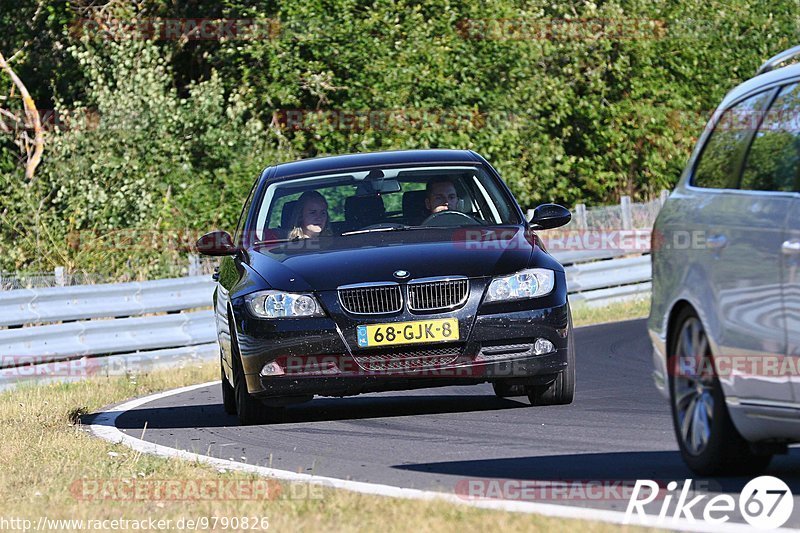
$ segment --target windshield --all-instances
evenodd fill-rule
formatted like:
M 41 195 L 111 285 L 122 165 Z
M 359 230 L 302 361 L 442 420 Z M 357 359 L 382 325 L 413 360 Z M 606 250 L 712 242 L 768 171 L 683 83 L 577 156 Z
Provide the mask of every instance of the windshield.
M 258 241 L 331 237 L 344 237 L 348 235 L 382 231 L 421 230 L 438 227 L 489 226 L 521 223 L 519 217 L 498 182 L 480 167 L 462 166 L 439 166 L 364 170 L 359 172 L 342 173 L 285 180 L 268 185 L 258 208 L 250 234 Z

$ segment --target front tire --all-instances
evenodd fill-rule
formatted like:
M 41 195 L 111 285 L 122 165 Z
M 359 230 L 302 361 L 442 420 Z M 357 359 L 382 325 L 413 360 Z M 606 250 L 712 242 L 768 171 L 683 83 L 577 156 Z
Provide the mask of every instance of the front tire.
M 679 325 L 670 334 L 670 354 L 667 361 L 670 402 L 674 429 L 683 459 L 694 472 L 700 475 L 749 475 L 763 471 L 771 460 L 772 454 L 756 454 L 732 423 L 720 382 L 714 368 L 711 350 L 703 325 L 693 309 L 687 308 L 680 313 L 675 323 Z
M 567 367 L 558 375 L 554 381 L 543 385 L 533 385 L 526 387 L 527 394 L 531 405 L 536 406 L 563 405 L 571 404 L 574 399 L 576 376 L 576 361 L 574 337 L 572 324 L 571 311 L 569 311 L 568 326 Z
M 224 371 L 224 364 L 220 356 L 221 383 L 222 399 L 224 411 L 230 415 L 236 415 L 237 413 L 235 391 L 233 386 L 229 382 Z
M 265 406 L 258 400 L 249 394 L 244 373 L 239 362 L 234 369 L 234 386 L 236 410 L 240 424 L 241 426 L 265 424 L 268 420 Z
M 280 407 L 269 408 L 249 393 L 237 340 L 235 326 L 231 315 L 229 313 L 229 322 L 231 341 L 234 381 L 233 387 L 236 412 L 240 425 L 258 425 L 278 421 L 283 411 Z

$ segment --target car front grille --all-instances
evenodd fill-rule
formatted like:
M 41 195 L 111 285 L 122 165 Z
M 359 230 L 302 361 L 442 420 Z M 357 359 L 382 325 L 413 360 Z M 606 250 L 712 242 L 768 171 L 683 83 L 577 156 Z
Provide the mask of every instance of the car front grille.
M 409 372 L 440 367 L 451 364 L 457 360 L 463 351 L 463 345 L 452 345 L 443 348 L 425 349 L 417 349 L 413 347 L 395 348 L 390 351 L 384 350 L 379 351 L 359 352 L 352 355 L 360 367 L 368 371 Z
M 465 277 L 443 277 L 441 278 L 427 278 L 410 281 L 405 287 L 409 311 L 424 312 L 446 310 L 451 310 L 459 307 L 467 301 L 469 293 L 469 280 Z M 343 286 L 338 288 L 338 296 L 340 304 L 345 311 L 352 314 L 369 315 L 391 314 L 401 311 L 404 304 L 402 285 L 391 282 L 378 282 Z
M 353 314 L 386 314 L 399 312 L 404 304 L 400 287 L 397 283 L 384 283 L 382 284 L 363 284 L 341 287 L 338 290 L 339 302 L 344 310 Z
M 408 293 L 408 309 L 414 311 L 428 311 L 452 309 L 464 304 L 467 299 L 469 291 L 469 283 L 468 278 L 449 278 L 425 280 L 416 280 L 409 283 L 407 287 Z

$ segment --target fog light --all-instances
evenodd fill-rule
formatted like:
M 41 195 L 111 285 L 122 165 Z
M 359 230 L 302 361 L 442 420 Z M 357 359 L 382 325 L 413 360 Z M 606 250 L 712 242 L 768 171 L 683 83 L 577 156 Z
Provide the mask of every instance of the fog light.
M 273 361 L 264 365 L 260 373 L 260 376 L 263 377 L 275 376 L 284 375 L 284 371 L 279 364 Z
M 549 340 L 541 338 L 537 338 L 534 344 L 534 355 L 541 355 L 553 352 L 555 350 L 554 346 Z

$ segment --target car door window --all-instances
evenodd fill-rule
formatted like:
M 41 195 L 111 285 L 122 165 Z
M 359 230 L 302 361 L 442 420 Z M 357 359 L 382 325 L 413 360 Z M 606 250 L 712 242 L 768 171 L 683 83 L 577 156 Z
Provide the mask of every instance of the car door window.
M 748 190 L 791 192 L 796 189 L 800 164 L 800 104 L 800 84 L 793 84 L 783 88 L 767 113 L 752 142 L 745 165 L 740 188 Z
M 700 160 L 696 166 L 692 184 L 697 187 L 710 188 L 735 188 L 738 183 L 740 164 L 748 142 L 757 127 L 769 99 L 773 92 L 767 91 L 755 95 L 740 102 L 725 111 L 715 126 L 700 155 Z

